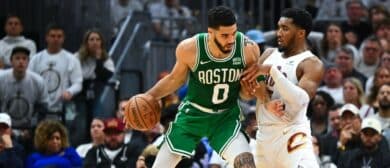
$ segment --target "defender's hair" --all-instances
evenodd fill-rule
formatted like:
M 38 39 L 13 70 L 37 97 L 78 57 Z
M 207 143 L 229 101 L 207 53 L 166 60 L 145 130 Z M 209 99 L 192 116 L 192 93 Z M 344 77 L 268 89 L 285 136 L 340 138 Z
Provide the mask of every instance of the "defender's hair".
M 312 17 L 310 13 L 305 10 L 294 8 L 289 8 L 285 10 L 282 13 L 281 17 L 285 17 L 290 18 L 292 19 L 292 23 L 298 27 L 304 29 L 306 34 L 305 33 L 306 37 L 308 36 L 312 29 Z
M 208 11 L 208 27 L 212 28 L 217 29 L 221 26 L 230 26 L 236 23 L 236 18 L 233 11 L 229 8 L 224 6 L 218 6 L 214 8 L 213 8 Z

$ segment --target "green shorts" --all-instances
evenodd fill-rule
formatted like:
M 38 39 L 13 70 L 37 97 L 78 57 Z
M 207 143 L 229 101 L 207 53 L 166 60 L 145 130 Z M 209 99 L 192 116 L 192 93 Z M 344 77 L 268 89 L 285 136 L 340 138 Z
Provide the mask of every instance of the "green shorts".
M 238 134 L 240 130 L 241 126 L 239 118 L 240 112 L 241 111 L 238 105 L 234 106 L 231 108 L 220 113 L 211 114 L 211 113 L 204 112 L 194 107 L 188 102 L 185 102 L 180 105 L 178 113 L 175 120 L 171 123 L 168 129 L 165 137 L 165 141 L 167 142 L 169 147 L 172 152 L 177 154 L 182 155 L 189 157 L 193 155 L 195 147 L 199 143 L 201 138 L 206 137 L 208 138 L 211 147 L 217 152 L 221 155 L 225 149 Z

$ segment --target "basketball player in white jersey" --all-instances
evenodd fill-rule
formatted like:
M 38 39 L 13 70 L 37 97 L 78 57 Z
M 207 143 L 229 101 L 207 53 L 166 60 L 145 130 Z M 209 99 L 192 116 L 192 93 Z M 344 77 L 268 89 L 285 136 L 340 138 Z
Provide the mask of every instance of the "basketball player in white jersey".
M 306 112 L 308 105 L 310 99 L 314 97 L 316 91 L 322 79 L 324 72 L 323 64 L 317 57 L 310 52 L 306 43 L 306 38 L 310 32 L 312 25 L 312 19 L 309 13 L 303 10 L 297 9 L 286 9 L 278 22 L 277 37 L 279 49 L 270 49 L 266 50 L 259 60 L 259 64 L 250 67 L 244 72 L 242 80 L 242 85 L 257 98 L 257 115 L 258 129 L 256 137 L 256 154 L 255 158 L 257 167 L 275 167 L 282 168 L 286 167 L 291 168 L 303 167 L 314 168 L 318 167 L 312 147 L 311 138 L 310 124 L 306 116 Z

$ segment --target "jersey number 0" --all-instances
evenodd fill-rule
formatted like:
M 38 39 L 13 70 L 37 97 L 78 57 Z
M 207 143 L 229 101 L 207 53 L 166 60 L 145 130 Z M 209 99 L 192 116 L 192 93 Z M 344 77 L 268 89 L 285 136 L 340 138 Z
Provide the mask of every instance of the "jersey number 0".
M 218 104 L 222 103 L 227 100 L 228 96 L 229 89 L 229 85 L 227 84 L 218 84 L 214 86 L 213 90 L 212 103 L 214 104 Z

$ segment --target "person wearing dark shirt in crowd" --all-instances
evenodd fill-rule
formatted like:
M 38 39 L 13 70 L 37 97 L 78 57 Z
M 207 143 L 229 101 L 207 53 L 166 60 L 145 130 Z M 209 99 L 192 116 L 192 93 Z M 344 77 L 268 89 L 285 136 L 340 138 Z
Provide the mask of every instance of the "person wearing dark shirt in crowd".
M 23 147 L 14 141 L 12 140 L 11 135 L 12 130 L 11 129 L 11 120 L 10 116 L 6 113 L 0 113 L 0 168 L 12 167 L 13 168 L 22 168 L 23 166 L 24 154 Z
M 74 55 L 79 59 L 81 66 L 83 79 L 81 92 L 75 97 L 75 100 L 78 113 L 76 120 L 80 120 L 85 124 L 81 126 L 80 125 L 76 126 L 81 129 L 76 134 L 82 135 L 88 132 L 89 125 L 92 121 L 92 118 L 96 116 L 99 107 L 98 104 L 99 98 L 109 80 L 113 74 L 115 68 L 112 60 L 108 54 L 104 44 L 105 44 L 102 34 L 97 30 L 93 29 L 87 31 L 84 35 L 81 46 L 77 53 Z M 75 142 L 80 141 L 82 136 L 72 138 Z
M 373 118 L 365 118 L 362 123 L 362 127 L 360 133 L 360 140 L 361 142 L 357 148 L 345 152 L 345 153 L 341 154 L 338 165 L 339 168 L 356 168 L 360 167 L 364 168 L 368 167 L 373 168 L 384 168 L 390 166 L 390 154 L 388 150 L 381 150 L 380 142 L 382 138 L 381 133 L 382 129 L 379 121 Z
M 341 47 L 337 52 L 336 56 L 335 63 L 340 70 L 344 79 L 348 78 L 349 77 L 354 77 L 360 80 L 361 84 L 364 86 L 367 80 L 367 77 L 361 73 L 357 71 L 354 67 L 354 60 L 356 56 L 353 55 L 353 51 L 350 49 L 346 47 Z
M 364 4 L 359 0 L 349 0 L 346 4 L 347 14 L 348 18 L 347 21 L 343 21 L 342 24 L 343 32 L 345 32 L 346 40 L 347 38 L 348 43 L 355 45 L 358 48 L 363 40 L 367 37 L 372 33 L 372 29 L 370 25 L 365 21 L 363 21 L 364 14 L 366 9 L 365 8 Z
M 308 113 L 311 122 L 311 131 L 313 135 L 325 135 L 328 131 L 328 117 L 330 108 L 334 105 L 334 99 L 327 93 L 323 91 L 317 91 L 315 97 L 310 101 L 308 109 Z
M 109 118 L 104 121 L 104 129 L 105 137 L 104 144 L 96 146 L 89 150 L 85 158 L 83 167 L 88 168 L 92 168 L 123 167 L 135 167 L 137 159 L 146 145 L 146 143 L 136 142 L 131 142 L 127 144 L 124 143 L 124 136 L 125 126 L 121 119 L 115 118 Z

